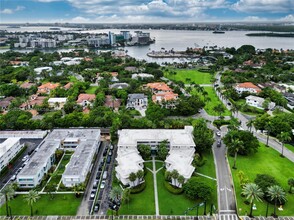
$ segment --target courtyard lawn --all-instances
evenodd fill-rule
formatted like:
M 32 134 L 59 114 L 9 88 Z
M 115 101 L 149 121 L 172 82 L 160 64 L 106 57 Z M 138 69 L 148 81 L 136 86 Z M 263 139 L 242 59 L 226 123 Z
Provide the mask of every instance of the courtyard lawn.
M 214 160 L 213 155 L 211 150 L 210 152 L 206 152 L 203 154 L 204 160 L 206 160 L 205 164 L 201 167 L 198 167 L 196 170 L 196 172 L 200 173 L 204 175 L 206 175 L 213 178 L 216 178 L 216 176 Z
M 239 171 L 243 171 L 246 176 L 248 177 L 250 182 L 253 182 L 256 177 L 256 174 L 268 174 L 275 177 L 278 183 L 283 187 L 287 194 L 287 202 L 283 207 L 283 211 L 279 211 L 277 208 L 277 215 L 282 216 L 293 216 L 294 214 L 293 203 L 294 205 L 294 194 L 288 194 L 289 187 L 287 183 L 288 179 L 293 176 L 294 164 L 286 158 L 280 157 L 280 153 L 269 147 L 265 147 L 263 143 L 259 145 L 261 146 L 256 154 L 248 156 L 242 156 L 238 155 L 236 164 L 237 170 L 231 169 L 234 181 L 235 190 L 237 199 L 237 203 L 239 211 L 239 215 L 243 215 L 246 213 L 250 214 L 250 205 L 246 205 L 243 201 L 247 200 L 243 197 L 241 197 L 241 189 L 237 175 Z M 265 216 L 266 212 L 266 202 L 255 202 L 257 209 L 253 211 L 253 215 L 258 216 L 260 215 Z M 273 212 L 274 206 L 269 204 L 269 210 L 268 215 L 271 215 Z M 233 157 L 229 157 L 230 166 L 232 167 L 233 163 Z
M 91 86 L 84 92 L 87 94 L 95 94 L 96 89 L 97 91 L 98 86 Z
M 131 194 L 130 200 L 129 204 L 122 204 L 119 210 L 119 214 L 122 215 L 155 215 L 155 206 L 154 195 L 153 178 L 153 174 L 149 171 L 147 171 L 147 173 L 145 177 L 146 187 L 144 191 L 140 193 L 136 194 Z
M 181 81 L 185 83 L 186 84 L 190 84 L 194 82 L 194 83 L 199 84 L 211 84 L 212 75 L 209 73 L 205 72 L 201 72 L 196 69 L 170 69 L 170 71 L 169 72 L 165 71 L 164 74 L 164 76 L 170 79 L 170 80 Z M 176 73 L 176 75 L 172 74 L 173 71 L 177 72 Z
M 79 206 L 81 202 L 82 198 L 76 198 L 74 194 L 56 194 L 52 200 L 50 195 L 41 195 L 40 199 L 36 202 L 33 206 L 34 215 L 41 215 L 39 216 L 46 215 L 76 215 Z M 30 215 L 30 207 L 26 201 L 24 201 L 24 195 L 17 195 L 16 199 L 11 200 L 9 204 L 13 215 Z M 6 215 L 5 203 L 0 209 L 1 215 Z
M 158 193 L 159 203 L 160 215 L 185 215 L 185 211 L 189 208 L 193 207 L 197 204 L 202 203 L 202 201 L 192 200 L 188 199 L 183 193 L 179 195 L 176 195 L 171 193 L 165 188 L 164 183 L 164 170 L 160 170 L 157 174 L 157 181 Z M 213 195 L 211 200 L 207 202 L 206 210 L 207 214 L 210 212 L 211 203 L 217 206 L 216 181 L 213 181 L 209 179 L 205 178 L 206 183 L 212 187 L 213 187 Z M 203 215 L 204 213 L 204 206 L 200 207 L 199 206 L 198 215 Z M 194 209 L 187 213 L 187 215 L 196 215 L 196 209 Z M 205 177 L 196 177 L 202 180 Z
M 221 115 L 224 116 L 230 116 L 231 114 L 231 113 L 222 103 L 219 99 L 213 87 L 203 87 L 204 89 L 207 93 L 207 97 L 205 98 L 202 94 L 202 93 L 197 92 L 196 89 L 193 89 L 191 93 L 197 95 L 198 95 L 203 99 L 205 103 L 205 107 L 204 108 L 207 113 L 208 114 L 212 116 L 219 116 L 219 113 L 216 112 L 212 109 L 216 106 L 220 104 L 224 106 L 225 108 L 225 112 Z

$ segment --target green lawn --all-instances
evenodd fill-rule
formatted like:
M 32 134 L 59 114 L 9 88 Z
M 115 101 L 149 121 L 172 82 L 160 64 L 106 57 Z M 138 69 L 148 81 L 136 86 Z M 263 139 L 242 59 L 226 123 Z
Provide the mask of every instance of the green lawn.
M 122 204 L 119 210 L 119 214 L 122 215 L 155 215 L 155 203 L 154 198 L 153 175 L 150 171 L 147 171 L 145 178 L 146 183 L 146 187 L 144 191 L 140 193 L 136 194 L 131 194 L 131 199 L 129 203 L 130 204 Z
M 207 98 L 205 98 L 202 94 L 202 93 L 197 92 L 196 89 L 193 89 L 191 93 L 197 95 L 198 95 L 203 99 L 205 103 L 205 107 L 204 108 L 206 112 L 210 115 L 215 116 L 219 116 L 219 113 L 216 112 L 212 109 L 216 106 L 220 104 L 224 106 L 225 108 L 225 112 L 221 115 L 226 116 L 230 116 L 231 114 L 231 113 L 222 103 L 219 99 L 213 87 L 203 87 L 204 89 L 207 93 Z
M 165 188 L 164 183 L 164 170 L 160 170 L 157 174 L 157 181 L 158 191 L 159 203 L 160 215 L 184 215 L 186 210 L 189 208 L 191 208 L 197 204 L 201 203 L 203 201 L 198 201 L 196 200 L 194 201 L 187 198 L 183 193 L 179 195 L 176 195 L 171 193 Z M 213 181 L 209 179 L 205 178 L 206 183 L 212 187 L 213 187 L 213 195 L 211 200 L 207 202 L 206 212 L 208 213 L 210 210 L 211 203 L 217 206 L 216 181 Z M 203 215 L 204 211 L 204 206 L 203 206 L 199 208 L 198 213 L 199 215 Z M 187 215 L 196 215 L 196 208 L 195 210 L 188 212 Z M 202 180 L 205 177 L 196 177 Z
M 85 93 L 90 94 L 95 94 L 96 89 L 97 91 L 98 86 L 90 86 L 85 92 Z
M 172 80 L 181 81 L 185 83 L 185 84 L 189 84 L 193 82 L 197 84 L 211 84 L 212 75 L 209 73 L 205 72 L 201 72 L 196 69 L 188 69 L 190 70 L 184 69 L 170 69 L 170 71 L 168 72 L 166 71 L 164 72 L 164 76 Z M 176 73 L 176 75 L 171 74 L 170 72 L 172 72 L 175 71 Z
M 207 152 L 203 154 L 204 159 L 206 160 L 205 164 L 201 167 L 198 167 L 196 171 L 196 172 L 209 176 L 213 178 L 216 178 L 216 176 L 214 160 L 213 156 L 212 151 L 208 152 Z
M 238 171 L 242 170 L 252 183 L 256 177 L 256 174 L 268 174 L 274 176 L 287 193 L 287 202 L 283 207 L 284 211 L 277 211 L 277 215 L 290 216 L 294 215 L 293 203 L 294 205 L 294 194 L 288 194 L 289 187 L 287 182 L 290 177 L 294 177 L 294 164 L 286 158 L 280 157 L 280 153 L 270 148 L 265 147 L 262 143 L 261 146 L 256 154 L 248 156 L 238 156 L 236 164 L 237 168 L 236 170 L 232 169 L 232 174 L 234 179 L 234 183 L 237 200 L 239 211 L 239 215 L 244 215 L 246 211 L 249 215 L 250 207 L 244 203 L 245 198 L 241 197 L 241 190 L 239 182 L 237 175 Z M 253 215 L 258 216 L 260 215 L 265 216 L 266 212 L 266 202 L 255 202 L 257 209 L 253 211 Z M 273 211 L 273 205 L 269 205 L 269 216 Z M 229 161 L 232 168 L 233 162 L 233 158 L 229 156 Z
M 294 146 L 290 144 L 285 144 L 285 146 L 286 148 L 294 153 Z
M 41 198 L 33 205 L 34 215 L 76 215 L 77 210 L 81 202 L 82 197 L 77 199 L 74 194 L 59 194 L 54 196 L 53 200 L 52 198 L 51 200 L 50 195 L 41 195 Z M 24 199 L 23 195 L 18 195 L 16 198 L 10 201 L 11 210 L 13 215 L 30 215 L 30 208 L 26 201 L 24 201 Z M 2 215 L 6 215 L 6 211 L 5 206 L 4 204 L 0 209 L 1 216 Z

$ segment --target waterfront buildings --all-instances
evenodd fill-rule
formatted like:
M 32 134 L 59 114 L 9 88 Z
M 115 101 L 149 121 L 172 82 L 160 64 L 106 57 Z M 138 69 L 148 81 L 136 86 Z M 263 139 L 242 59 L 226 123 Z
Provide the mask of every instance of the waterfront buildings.
M 125 185 L 135 185 L 139 183 L 139 181 L 131 182 L 129 179 L 129 175 L 133 172 L 135 173 L 143 169 L 143 161 L 137 149 L 138 145 L 144 144 L 150 146 L 153 152 L 157 151 L 157 146 L 163 141 L 167 141 L 169 150 L 169 154 L 165 160 L 165 164 L 167 171 L 177 170 L 185 179 L 186 182 L 192 175 L 195 169 L 192 165 L 193 158 L 196 146 L 193 140 L 193 134 L 192 136 L 193 126 L 185 126 L 185 129 L 124 129 L 119 132 L 118 151 L 116 161 L 117 161 L 116 174 L 117 178 Z M 173 181 L 174 186 L 179 184 L 175 181 Z
M 4 169 L 17 154 L 23 149 L 24 145 L 22 144 L 20 144 L 20 138 L 18 137 L 11 137 L 7 139 L 2 143 L 0 143 L 0 172 Z

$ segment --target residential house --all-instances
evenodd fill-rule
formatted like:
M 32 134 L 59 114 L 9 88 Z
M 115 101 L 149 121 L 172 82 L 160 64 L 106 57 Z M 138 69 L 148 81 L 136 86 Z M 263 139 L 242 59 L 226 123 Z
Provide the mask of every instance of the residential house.
M 72 84 L 74 83 L 70 82 L 68 83 L 62 87 L 66 90 L 68 90 L 74 85 Z
M 10 106 L 11 103 L 14 99 L 14 97 L 8 97 L 4 98 L 4 99 L 0 101 L 0 110 L 5 111 L 7 111 L 9 106 Z
M 246 104 L 249 104 L 247 105 L 252 106 L 260 109 L 264 109 L 264 108 L 263 104 L 264 106 L 265 99 L 263 98 L 251 95 L 245 98 L 246 100 Z M 269 101 L 267 109 L 268 108 L 270 110 L 274 108 L 275 107 L 275 103 L 274 102 L 270 102 Z
M 132 74 L 132 79 L 137 79 L 135 80 L 142 79 L 154 78 L 155 77 L 151 74 L 143 73 L 139 73 L 137 74 Z
M 36 84 L 31 82 L 25 82 L 21 84 L 20 87 L 27 90 L 34 86 L 36 86 Z
M 105 103 L 104 105 L 117 111 L 119 108 L 121 104 L 121 99 L 118 99 L 112 96 L 108 95 L 107 95 L 105 99 Z
M 144 109 L 146 109 L 148 104 L 148 97 L 146 95 L 142 94 L 129 94 L 128 97 L 126 108 Z
M 153 102 L 158 103 L 163 105 L 163 101 L 164 103 L 164 107 L 169 108 L 173 108 L 175 107 L 175 103 L 174 101 L 178 99 L 178 94 L 172 92 L 174 91 L 166 84 L 162 82 L 158 83 L 149 83 L 147 84 L 147 88 L 149 88 L 152 90 L 153 94 L 152 98 Z
M 39 68 L 35 68 L 34 70 L 38 76 L 39 75 L 44 71 L 47 71 L 48 72 L 52 71 L 52 67 L 37 67 Z
M 40 94 L 50 94 L 50 92 L 60 86 L 60 84 L 58 83 L 53 83 L 50 82 L 46 83 L 38 87 L 38 89 L 37 93 Z
M 236 92 L 240 94 L 244 92 L 248 92 L 257 94 L 258 93 L 262 90 L 257 86 L 250 82 L 243 82 L 245 83 L 240 83 L 235 86 L 235 88 Z
M 94 94 L 80 94 L 78 97 L 78 98 L 76 102 L 84 108 L 88 106 L 88 105 L 92 106 L 94 101 L 95 101 L 96 95 Z
M 172 90 L 166 83 L 162 82 L 158 82 L 154 83 L 148 83 L 146 86 L 146 87 L 151 89 L 152 93 L 159 93 L 168 92 L 172 92 Z
M 118 77 L 118 72 L 111 72 L 110 75 L 112 76 L 111 81 L 112 82 L 117 82 L 120 80 L 116 77 Z
M 60 98 L 56 97 L 58 98 L 49 98 L 48 101 L 49 107 L 54 108 L 54 110 L 58 110 L 63 109 L 64 106 L 67 101 L 67 98 L 63 97 L 65 98 Z
M 127 83 L 115 83 L 109 86 L 111 89 L 124 89 L 129 87 L 129 84 Z
M 36 106 L 40 106 L 42 105 L 44 101 L 47 97 L 43 96 L 33 95 L 29 98 L 29 100 L 21 104 L 19 108 L 22 110 L 29 110 L 35 107 Z
M 294 94 L 292 93 L 283 93 L 284 98 L 288 101 L 287 105 L 290 109 L 294 109 Z
M 127 66 L 129 67 L 125 67 L 125 70 L 130 72 L 135 73 L 139 71 L 140 70 L 136 67 L 132 66 Z

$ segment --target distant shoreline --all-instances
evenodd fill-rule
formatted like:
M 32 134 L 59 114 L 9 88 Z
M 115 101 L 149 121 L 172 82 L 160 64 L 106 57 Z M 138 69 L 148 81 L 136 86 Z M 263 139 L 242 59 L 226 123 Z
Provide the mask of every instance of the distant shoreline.
M 294 33 L 249 33 L 245 35 L 247 36 L 251 36 L 264 37 L 285 37 L 289 38 L 294 37 Z

